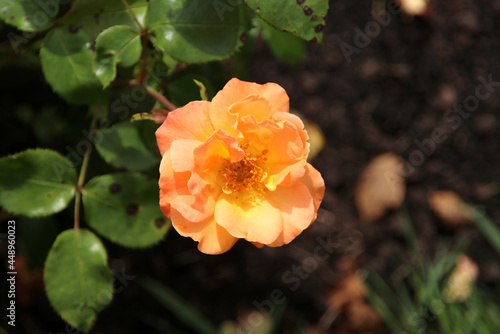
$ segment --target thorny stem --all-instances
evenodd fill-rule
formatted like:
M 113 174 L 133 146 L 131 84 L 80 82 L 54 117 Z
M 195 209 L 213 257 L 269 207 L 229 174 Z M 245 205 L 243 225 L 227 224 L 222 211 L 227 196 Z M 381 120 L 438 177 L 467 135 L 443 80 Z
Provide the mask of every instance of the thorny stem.
M 141 31 L 145 31 L 145 30 L 137 18 L 135 14 L 132 10 L 132 9 L 129 4 L 128 4 L 126 0 L 122 0 L 122 1 L 124 5 L 127 9 L 130 14 L 141 30 Z
M 75 231 L 79 231 L 80 219 L 80 211 L 81 195 L 85 178 L 86 172 L 89 164 L 90 156 L 92 150 L 92 146 L 88 145 L 84 155 L 83 161 L 76 187 L 75 205 L 74 214 L 74 227 Z M 94 106 L 95 107 L 91 107 L 93 110 L 93 115 L 90 127 L 88 138 L 90 142 L 92 142 L 92 138 L 95 131 L 98 115 L 98 108 Z
M 177 107 L 170 102 L 166 97 L 155 91 L 144 87 L 149 95 L 156 99 L 156 100 L 162 104 L 170 111 L 172 111 L 176 109 Z
M 126 0 L 121 0 L 134 20 L 141 29 L 142 44 L 143 53 L 141 71 L 138 79 L 136 83 L 137 86 L 143 86 L 144 81 L 146 76 L 147 58 L 147 41 L 148 31 L 141 24 L 134 13 L 129 5 Z M 174 105 L 165 97 L 155 91 L 149 89 L 144 87 L 149 94 L 162 104 L 170 111 L 176 109 L 175 105 Z
M 146 76 L 147 56 L 147 32 L 145 29 L 141 34 L 143 44 L 142 46 L 143 56 L 142 61 L 141 72 L 138 80 L 138 84 L 142 85 L 144 82 Z
M 147 54 L 147 36 L 148 34 L 147 29 L 144 28 L 139 21 L 136 16 L 129 4 L 128 4 L 126 0 L 122 0 L 123 3 L 132 17 L 139 27 L 141 31 L 140 35 L 142 39 L 142 51 L 143 53 L 141 71 L 138 80 L 137 80 L 139 85 L 142 85 L 144 81 L 146 76 Z

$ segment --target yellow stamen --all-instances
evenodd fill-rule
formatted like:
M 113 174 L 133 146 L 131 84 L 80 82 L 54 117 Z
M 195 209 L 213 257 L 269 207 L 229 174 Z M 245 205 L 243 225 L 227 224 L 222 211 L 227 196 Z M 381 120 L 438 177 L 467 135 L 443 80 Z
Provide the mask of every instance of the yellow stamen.
M 263 192 L 268 190 L 265 186 L 265 181 L 268 176 L 262 163 L 268 159 L 264 157 L 268 152 L 268 150 L 264 150 L 261 155 L 257 156 L 248 153 L 239 161 L 232 163 L 227 161 L 224 169 L 220 171 L 223 184 L 222 189 L 225 194 L 234 194 L 236 199 L 247 200 L 252 202 L 261 196 Z

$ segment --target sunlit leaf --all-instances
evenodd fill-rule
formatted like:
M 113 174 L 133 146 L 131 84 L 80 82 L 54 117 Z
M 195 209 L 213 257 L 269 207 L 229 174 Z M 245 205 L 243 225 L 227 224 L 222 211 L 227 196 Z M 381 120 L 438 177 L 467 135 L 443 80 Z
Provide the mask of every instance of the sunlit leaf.
M 44 216 L 58 212 L 65 208 L 75 195 L 76 173 L 70 161 L 65 158 L 58 153 L 47 149 L 33 149 L 0 159 L 0 205 L 11 212 L 17 214 L 21 214 L 32 217 Z
M 94 72 L 105 88 L 109 85 L 112 80 L 116 77 L 116 66 L 119 62 L 121 66 L 126 67 L 132 66 L 140 59 L 142 47 L 141 46 L 140 32 L 128 26 L 119 25 L 121 26 L 114 26 L 105 30 L 97 37 L 96 44 L 96 50 L 94 55 L 93 64 Z
M 79 29 L 83 30 L 91 37 L 94 41 L 101 32 L 110 27 L 118 25 L 127 25 L 139 31 L 140 29 L 135 21 L 125 6 L 122 0 L 76 0 L 69 11 L 57 23 L 69 27 L 74 30 Z M 148 5 L 148 0 L 126 0 L 139 22 L 143 25 Z
M 323 30 L 328 9 L 328 0 L 276 0 L 272 1 L 244 0 L 245 3 L 262 19 L 280 31 L 285 31 L 290 32 L 308 41 L 314 41 L 321 42 L 323 37 Z
M 93 42 L 92 38 L 82 29 L 72 30 L 65 27 L 60 27 L 51 30 L 44 39 L 40 53 L 42 68 L 46 79 L 55 91 L 70 103 L 79 104 L 104 104 L 107 100 L 107 94 L 103 91 L 103 87 L 93 72 L 92 67 L 92 55 L 94 51 Z
M 42 31 L 52 26 L 53 20 L 57 15 L 59 10 L 59 1 L 46 1 L 24 0 L 0 0 L 0 19 L 6 23 L 14 26 L 20 30 L 25 31 Z
M 107 256 L 105 248 L 99 239 L 91 232 L 87 230 L 68 230 L 63 232 L 58 236 L 49 252 L 44 269 L 44 278 L 45 288 L 50 303 L 60 316 L 72 326 L 84 332 L 89 332 L 96 318 L 98 312 L 111 302 L 113 294 L 113 276 L 107 265 Z
M 158 202 L 158 185 L 156 181 L 147 179 L 144 175 L 132 173 L 112 174 L 95 177 L 85 185 L 83 193 L 83 200 L 86 222 L 100 234 L 110 240 L 127 247 L 144 247 L 152 245 L 160 241 L 169 229 L 170 223 L 160 210 Z
M 151 0 L 148 10 L 146 21 L 147 28 L 155 37 L 153 41 L 155 47 L 161 49 L 180 62 L 189 63 L 199 63 L 226 58 L 241 46 L 240 36 L 246 29 L 248 22 L 247 14 L 248 10 L 239 2 L 224 0 L 207 1 L 203 0 L 173 0 L 169 1 Z

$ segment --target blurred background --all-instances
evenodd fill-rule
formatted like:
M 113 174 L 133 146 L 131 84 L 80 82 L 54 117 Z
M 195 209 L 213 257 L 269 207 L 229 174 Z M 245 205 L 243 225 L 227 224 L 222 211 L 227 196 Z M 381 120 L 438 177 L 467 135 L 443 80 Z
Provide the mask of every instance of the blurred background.
M 260 83 L 277 82 L 289 93 L 292 108 L 309 122 L 309 131 L 317 153 L 311 162 L 324 176 L 327 191 L 316 222 L 286 247 L 258 249 L 242 240 L 227 254 L 211 256 L 200 253 L 191 239 L 183 238 L 172 230 L 161 243 L 148 249 L 130 250 L 104 240 L 116 279 L 114 301 L 100 315 L 91 333 L 213 333 L 216 329 L 226 333 L 494 333 L 500 330 L 499 315 L 500 277 L 500 156 L 499 152 L 500 64 L 500 0 L 432 0 L 427 4 L 408 4 L 404 11 L 383 0 L 363 1 L 331 0 L 323 44 L 305 44 L 295 39 L 280 45 L 265 35 L 250 34 L 244 48 L 228 61 L 192 68 L 192 73 L 202 71 L 212 84 L 211 91 L 216 92 L 233 76 Z M 45 82 L 37 55 L 40 39 L 34 39 L 17 55 L 6 35 L 16 29 L 2 24 L 0 42 L 1 157 L 29 148 L 44 147 L 69 155 L 84 137 L 81 131 L 88 128 L 87 109 L 64 103 Z M 46 219 L 18 218 L 17 332 L 1 322 L 11 333 L 75 333 L 52 310 L 44 293 L 41 271 L 47 252 L 59 232 L 73 226 L 71 209 Z M 183 87 L 188 75 L 169 87 L 173 102 L 180 105 L 190 100 Z M 88 179 L 111 169 L 94 151 Z M 5 241 L 8 212 L 0 212 L 2 245 Z M 7 293 L 2 283 L 2 300 Z

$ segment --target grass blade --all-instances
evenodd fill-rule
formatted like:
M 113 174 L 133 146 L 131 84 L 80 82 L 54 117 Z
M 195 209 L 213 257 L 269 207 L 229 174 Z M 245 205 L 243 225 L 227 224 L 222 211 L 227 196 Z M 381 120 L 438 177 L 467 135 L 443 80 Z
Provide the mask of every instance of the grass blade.
M 154 297 L 188 326 L 195 330 L 197 333 L 204 334 L 220 334 L 213 324 L 191 307 L 179 296 L 173 291 L 150 278 L 142 278 L 140 283 L 144 289 L 145 289 Z
M 476 209 L 474 209 L 474 218 L 475 216 L 474 222 L 477 227 L 483 235 L 487 241 L 491 244 L 492 247 L 500 253 L 500 230 L 498 226 L 489 219 L 482 213 Z

